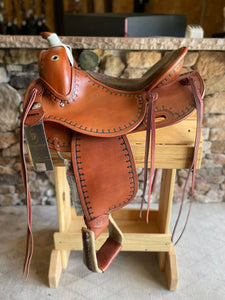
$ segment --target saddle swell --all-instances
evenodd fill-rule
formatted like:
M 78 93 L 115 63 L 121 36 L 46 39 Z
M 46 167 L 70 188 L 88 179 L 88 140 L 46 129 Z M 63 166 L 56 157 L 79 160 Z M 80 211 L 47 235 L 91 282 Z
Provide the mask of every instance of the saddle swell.
M 28 222 L 29 234 L 28 238 L 25 271 L 29 270 L 29 266 L 33 248 L 28 241 L 32 238 L 31 225 L 31 201 L 27 179 L 23 145 L 23 133 L 24 125 L 32 126 L 43 121 L 49 148 L 59 151 L 71 151 L 73 170 L 87 228 L 82 229 L 84 253 L 84 262 L 90 270 L 97 272 L 103 272 L 107 269 L 122 247 L 123 235 L 110 215 L 111 211 L 121 208 L 131 202 L 136 195 L 138 183 L 134 159 L 126 135 L 132 132 L 146 130 L 145 169 L 144 192 L 147 184 L 147 176 L 148 156 L 150 151 L 151 159 L 150 186 L 154 168 L 154 157 L 156 128 L 172 125 L 185 119 L 196 109 L 198 117 L 196 140 L 193 162 L 191 168 L 195 178 L 196 160 L 200 138 L 202 118 L 202 98 L 204 94 L 204 84 L 199 74 L 195 72 L 180 75 L 187 49 L 186 47 L 173 51 L 152 67 L 141 79 L 136 80 L 117 79 L 100 74 L 84 71 L 78 68 L 68 47 L 60 42 L 56 34 L 45 33 L 43 38 L 47 38 L 50 44 L 50 49 L 40 52 L 39 65 L 40 78 L 31 83 L 25 95 L 24 104 L 24 111 L 21 121 L 21 143 L 22 171 L 28 197 Z M 95 240 L 107 226 L 109 230 L 109 237 L 100 250 L 96 254 L 95 245 Z M 150 188 L 147 212 L 149 210 L 151 187 Z

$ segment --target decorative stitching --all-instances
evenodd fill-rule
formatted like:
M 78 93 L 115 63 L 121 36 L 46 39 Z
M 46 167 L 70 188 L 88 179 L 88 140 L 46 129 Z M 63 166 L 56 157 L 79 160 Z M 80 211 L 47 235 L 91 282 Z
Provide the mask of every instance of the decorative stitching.
M 49 136 L 47 139 L 48 144 L 49 144 L 55 147 L 60 148 L 66 148 L 71 147 L 71 143 L 64 144 L 66 143 L 64 142 L 60 143 L 60 141 L 56 138 L 52 138 L 52 140 Z
M 45 88 L 45 92 L 48 97 L 55 102 L 58 101 L 60 105 L 60 103 L 64 103 L 64 105 L 67 104 L 67 105 L 75 101 L 75 100 L 78 96 L 79 88 L 78 90 L 79 84 L 79 73 L 78 75 L 75 68 L 74 88 L 72 94 L 69 98 L 65 100 L 60 98 L 55 95 L 54 95 L 52 91 L 46 87 Z
M 80 143 L 81 139 L 81 135 L 77 134 L 76 139 L 75 148 L 76 158 L 77 162 L 79 179 L 82 192 L 85 204 L 88 211 L 88 213 L 90 217 L 90 219 L 92 219 L 91 215 L 93 214 L 92 208 L 90 205 L 86 182 L 85 175 L 82 165 L 82 161 L 81 148 L 80 150 L 81 145 Z M 76 154 L 80 153 L 79 154 L 79 155 Z
M 130 181 L 129 184 L 129 190 L 130 188 L 128 195 L 125 200 L 121 198 L 121 202 L 117 205 L 113 205 L 113 207 L 108 208 L 103 214 L 107 215 L 108 214 L 113 210 L 117 208 L 125 205 L 130 201 L 133 199 L 136 188 L 135 181 L 135 175 L 132 163 L 132 159 L 128 150 L 126 142 L 123 136 L 118 136 L 120 137 L 116 137 L 121 141 L 120 145 L 124 153 L 125 163 L 126 163 Z M 86 180 L 84 171 L 82 167 L 82 156 L 79 142 L 81 139 L 82 135 L 77 135 L 75 146 L 76 160 L 77 160 L 78 170 L 79 179 L 84 200 L 90 219 L 91 220 L 95 219 L 96 218 L 100 216 L 95 216 L 93 211 L 91 210 L 94 209 L 90 205 L 88 190 L 88 188 L 86 184 Z M 79 156 L 76 154 L 79 153 Z
M 172 76 L 173 75 L 179 70 L 183 63 L 183 61 L 182 61 L 177 64 L 175 66 L 163 80 L 161 81 L 160 82 L 156 87 L 157 88 L 167 83 L 168 81 Z
M 53 119 L 57 121 L 60 121 L 66 124 L 74 126 L 74 130 L 78 129 L 83 131 L 86 133 L 90 132 L 93 133 L 99 133 L 106 134 L 120 132 L 124 130 L 124 129 L 128 129 L 139 121 L 140 118 L 144 109 L 144 100 L 143 96 L 139 93 L 133 93 L 113 91 L 110 89 L 104 86 L 99 83 L 94 82 L 88 75 L 85 75 L 85 77 L 88 77 L 88 81 L 92 83 L 92 85 L 101 88 L 107 93 L 113 94 L 119 96 L 131 97 L 132 96 L 137 98 L 137 112 L 134 118 L 126 124 L 126 123 L 121 126 L 117 128 L 110 129 L 98 128 L 92 129 L 94 128 L 88 128 L 85 126 L 81 124 L 77 124 L 77 122 L 73 124 L 73 120 L 62 120 L 60 119 L 62 118 L 51 115 L 47 115 L 45 118 L 49 119 Z M 74 89 L 72 94 L 68 99 L 64 100 L 54 95 L 52 91 L 47 88 L 45 90 L 46 95 L 53 101 L 56 102 L 65 104 L 63 106 L 67 105 L 74 101 L 78 97 L 79 89 L 79 76 L 80 76 L 79 72 L 80 71 L 75 69 L 75 78 Z
M 141 115 L 144 107 L 144 100 L 142 96 L 141 95 L 142 101 L 140 99 L 138 102 L 138 110 L 136 115 L 134 119 L 130 120 L 127 124 L 123 124 L 123 125 L 118 127 L 118 128 L 107 129 L 103 129 L 95 128 L 97 129 L 89 128 L 85 127 L 87 126 L 77 124 L 77 122 L 73 124 L 71 120 L 61 120 L 61 118 L 59 117 L 57 118 L 56 116 L 48 115 L 44 118 L 51 119 L 53 119 L 57 121 L 60 121 L 71 126 L 71 124 L 74 128 L 74 130 L 78 129 L 81 130 L 86 133 L 90 132 L 93 133 L 99 133 L 104 134 L 115 133 L 123 131 L 124 129 L 128 129 L 139 121 Z

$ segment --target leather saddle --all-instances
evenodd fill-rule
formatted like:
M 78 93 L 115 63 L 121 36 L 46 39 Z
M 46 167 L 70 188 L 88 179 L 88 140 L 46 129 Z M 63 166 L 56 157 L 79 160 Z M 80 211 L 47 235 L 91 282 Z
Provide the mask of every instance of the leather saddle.
M 21 120 L 21 153 L 22 171 L 27 197 L 28 221 L 28 228 L 27 251 L 25 263 L 25 272 L 28 272 L 33 249 L 33 240 L 31 226 L 31 200 L 27 178 L 23 146 L 24 136 L 24 125 L 31 126 L 43 123 L 49 148 L 57 150 L 58 152 L 71 151 L 73 170 L 77 188 L 83 211 L 86 228 L 82 228 L 82 232 L 84 255 L 84 262 L 90 270 L 101 273 L 105 272 L 122 247 L 123 236 L 120 230 L 110 215 L 112 211 L 119 209 L 131 202 L 136 195 L 138 184 L 137 174 L 131 149 L 126 134 L 146 130 L 145 181 L 142 205 L 144 201 L 147 177 L 148 158 L 151 154 L 150 186 L 147 212 L 149 208 L 151 189 L 151 183 L 154 167 L 155 136 L 157 128 L 169 126 L 183 120 L 197 110 L 197 125 L 194 157 L 189 173 L 193 172 L 193 188 L 195 176 L 198 147 L 200 141 L 203 106 L 202 99 L 204 92 L 204 84 L 198 72 L 192 72 L 180 75 L 187 49 L 185 46 L 166 55 L 139 79 L 117 79 L 102 74 L 84 71 L 79 68 L 73 58 L 70 47 L 62 43 L 55 33 L 43 33 L 42 37 L 48 40 L 50 49 L 41 51 L 38 64 L 40 77 L 31 83 L 27 90 L 24 100 L 24 109 Z M 98 252 L 95 251 L 95 240 L 107 226 L 109 231 L 109 237 Z

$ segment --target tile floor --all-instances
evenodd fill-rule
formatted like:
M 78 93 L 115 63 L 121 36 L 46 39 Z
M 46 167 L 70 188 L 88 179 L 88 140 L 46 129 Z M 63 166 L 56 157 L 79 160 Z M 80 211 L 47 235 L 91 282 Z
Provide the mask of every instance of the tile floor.
M 104 274 L 91 274 L 82 263 L 82 253 L 73 251 L 71 255 L 68 268 L 63 271 L 58 288 L 53 290 L 48 287 L 48 270 L 50 253 L 53 247 L 53 232 L 57 230 L 57 209 L 53 206 L 41 206 L 33 207 L 33 228 L 35 243 L 35 248 L 29 278 L 26 282 L 22 275 L 22 271 L 24 255 L 26 227 L 26 214 L 25 207 L 8 207 L 0 208 L 0 300 L 20 300 L 52 299 L 56 300 L 85 299 L 99 300 L 104 299 L 114 300 L 119 299 L 125 300 L 140 299 L 164 299 L 221 300 L 225 300 L 225 203 L 215 204 L 207 204 L 193 203 L 190 220 L 186 231 L 182 239 L 176 248 L 179 276 L 178 290 L 174 292 L 168 291 L 164 273 L 160 272 L 158 267 L 156 253 L 121 252 L 108 271 Z M 179 206 L 176 203 L 173 207 L 172 224 L 175 220 Z M 185 209 L 189 208 L 187 202 Z

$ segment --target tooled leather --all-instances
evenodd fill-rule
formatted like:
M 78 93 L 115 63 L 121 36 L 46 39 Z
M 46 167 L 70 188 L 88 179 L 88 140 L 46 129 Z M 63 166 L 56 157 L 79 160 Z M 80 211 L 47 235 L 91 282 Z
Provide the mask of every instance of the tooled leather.
M 158 88 L 164 85 L 166 85 L 177 79 L 181 72 L 183 65 L 183 56 L 181 60 L 180 60 L 174 65 L 171 68 L 163 78 L 155 87 Z
M 88 220 L 85 217 L 85 223 L 88 229 L 92 230 L 93 231 L 95 235 L 95 239 L 97 239 L 100 234 L 108 227 L 109 223 L 109 216 L 107 213 L 106 215 L 102 215 L 94 219 Z
M 75 134 L 74 134 L 71 151 L 75 177 L 78 184 L 77 187 L 85 217 L 87 221 L 92 220 L 100 216 L 109 214 L 113 211 L 126 205 L 135 198 L 138 186 L 138 180 L 134 161 L 131 149 L 128 143 L 126 136 L 111 138 L 100 138 Z
M 73 132 L 69 129 L 59 124 L 51 122 L 46 122 L 44 123 L 45 131 L 49 148 L 57 151 L 70 152 L 71 150 L 71 144 L 72 136 Z
M 81 133 L 93 135 L 114 136 L 128 133 L 140 124 L 144 117 L 146 104 L 145 99 L 145 89 L 138 91 L 129 91 L 112 88 L 95 79 L 87 73 L 77 68 L 71 68 L 68 63 L 68 59 L 63 68 L 68 73 L 66 78 L 71 75 L 71 82 L 70 86 L 65 82 L 68 94 L 59 92 L 60 88 L 56 87 L 47 80 L 47 77 L 43 71 L 45 68 L 43 61 L 43 52 L 40 56 L 40 63 L 43 67 L 40 67 L 40 72 L 41 79 L 46 89 L 45 94 L 48 99 L 45 99 L 46 109 L 44 108 L 46 113 L 45 118 L 53 122 L 57 122 Z M 169 65 L 168 69 L 162 71 L 156 79 L 154 85 L 152 81 L 149 87 L 153 88 L 157 83 L 158 86 L 167 84 L 178 76 L 182 66 L 184 53 L 178 57 Z M 51 63 L 53 70 L 52 74 L 57 74 L 57 62 L 49 62 L 49 58 L 54 53 L 62 55 L 62 60 L 64 59 L 65 51 L 62 47 L 54 47 L 57 49 L 48 55 L 46 64 L 47 68 Z M 62 82 L 55 75 L 53 79 L 57 78 L 57 82 Z M 110 115 L 108 114 L 109 108 L 112 108 Z M 107 105 L 104 103 L 107 96 Z M 49 99 L 51 106 L 47 105 Z M 56 66 L 56 72 L 53 71 Z M 101 118 L 98 117 L 101 112 Z M 148 89 L 148 85 L 144 88 Z
M 177 104 L 176 108 L 170 106 L 167 97 L 167 88 L 170 89 L 170 85 L 174 85 L 171 83 L 168 87 L 164 87 L 166 92 L 161 93 L 162 89 L 155 88 L 152 92 L 158 92 L 160 95 L 160 99 L 158 99 L 155 108 L 155 112 L 156 118 L 163 117 L 163 121 L 156 122 L 156 128 L 167 126 L 171 123 L 175 124 L 185 118 L 192 114 L 195 109 L 195 105 L 192 94 L 189 100 L 186 96 L 182 97 L 181 101 Z M 68 128 L 62 125 L 55 122 L 49 122 L 45 121 L 45 125 L 46 135 L 48 138 L 49 147 L 58 151 L 70 151 L 72 131 Z M 198 72 L 193 72 L 192 76 L 196 86 L 203 96 L 204 90 L 204 84 Z M 191 89 L 190 86 L 185 86 L 184 81 L 187 75 L 181 75 L 177 80 L 177 89 L 181 83 L 183 89 Z M 147 112 L 144 120 L 138 126 L 134 131 L 141 131 L 146 129 L 147 117 Z M 26 124 L 30 125 L 29 118 L 27 118 Z M 186 106 L 184 106 L 182 101 L 186 101 Z
M 61 124 L 73 130 L 83 133 L 96 136 L 117 136 L 135 129 L 139 130 L 138 126 L 140 126 L 145 113 L 144 125 L 146 122 L 146 116 L 145 112 L 146 108 L 145 93 L 133 95 L 134 94 L 121 93 L 121 97 L 136 97 L 138 100 L 131 99 L 125 104 L 129 106 L 129 101 L 139 101 L 134 104 L 134 109 L 126 115 L 127 123 L 121 122 L 126 120 L 121 117 L 119 122 L 118 117 L 122 108 L 119 102 L 111 99 L 112 107 L 110 115 L 108 108 L 110 104 L 110 100 L 108 94 L 112 95 L 113 93 L 108 89 L 104 88 L 105 95 L 100 92 L 100 96 L 98 97 L 97 101 L 93 100 L 92 103 L 84 99 L 88 99 L 88 95 L 84 98 L 79 97 L 79 93 L 82 94 L 82 88 L 78 94 L 76 90 L 76 83 L 73 90 L 67 97 L 61 98 L 48 89 L 45 92 L 43 96 L 43 108 L 40 108 L 45 112 L 43 120 Z M 159 98 L 156 104 L 156 118 L 163 117 L 162 121 L 156 123 L 156 127 L 159 128 L 177 123 L 186 118 L 196 109 L 190 87 L 186 86 L 179 88 L 180 82 L 187 75 L 181 75 L 178 79 L 171 83 L 152 90 L 152 92 L 156 92 L 159 94 Z M 204 86 L 201 81 L 198 73 L 195 72 L 195 79 L 198 83 L 201 93 L 203 93 Z M 105 101 L 107 95 L 107 104 L 102 111 L 101 101 Z M 97 90 L 93 90 L 89 95 L 98 94 L 97 92 L 101 86 L 97 85 Z M 96 111 L 97 107 L 101 112 L 101 119 Z M 64 101 L 65 107 L 60 107 L 61 101 Z M 71 94 L 75 94 L 77 99 L 73 98 Z M 114 91 L 114 95 L 118 97 L 118 93 Z M 77 113 L 81 111 L 85 112 L 85 114 Z M 170 95 L 170 101 L 168 101 L 168 95 Z M 93 87 L 98 84 L 92 83 Z M 114 126 L 114 124 L 118 124 L 121 126 Z M 139 129 L 143 130 L 147 127 L 141 128 Z M 30 125 L 28 118 L 27 124 Z M 180 98 L 180 102 L 176 100 Z M 114 107 L 114 114 L 112 113 Z M 104 124 L 107 122 L 108 126 Z M 97 126 L 93 127 L 95 123 Z
M 156 128 L 160 128 L 172 125 L 177 123 L 185 119 L 193 113 L 196 107 L 193 94 L 190 85 L 182 84 L 186 77 L 187 79 L 188 74 L 181 75 L 174 81 L 158 88 L 153 88 L 152 93 L 158 93 L 158 99 L 156 103 L 155 108 Z M 205 88 L 203 82 L 198 72 L 192 72 L 192 77 L 196 85 L 196 87 L 199 91 L 202 96 Z M 140 128 L 137 128 L 137 130 L 141 129 L 146 128 L 148 114 L 146 114 Z M 162 118 L 162 121 L 157 121 L 157 118 Z M 170 98 L 170 101 L 168 101 L 168 94 Z
M 84 72 L 78 69 L 74 69 L 74 73 L 72 89 L 67 96 L 59 94 L 49 86 L 47 82 L 41 80 L 46 89 L 43 98 L 43 109 L 45 112 L 45 120 L 55 122 L 63 125 L 75 131 L 85 134 L 96 136 L 100 135 L 108 137 L 121 135 L 131 131 L 140 124 L 144 117 L 146 108 L 145 91 L 139 92 L 128 92 L 111 89 L 104 85 L 94 81 Z
M 43 96 L 43 107 L 41 108 L 44 112 L 44 120 L 64 125 L 66 127 L 79 132 L 96 136 L 116 136 L 125 134 L 135 129 L 145 130 L 141 123 L 143 120 L 146 110 L 145 91 L 133 92 L 117 90 L 109 87 L 91 77 L 89 74 L 76 68 L 71 68 L 65 56 L 65 50 L 61 47 L 54 47 L 52 52 L 50 51 L 48 55 L 41 53 L 39 61 L 40 63 L 40 80 L 45 88 L 45 92 Z M 167 96 L 161 104 L 159 100 L 156 109 L 156 117 L 166 116 L 165 122 L 158 122 L 156 126 L 159 127 L 167 126 L 186 117 L 187 114 L 182 116 L 180 110 L 175 114 L 171 111 L 168 105 Z M 159 81 L 158 86 L 166 84 L 178 76 L 183 63 L 183 59 L 184 53 L 178 58 L 174 62 Z M 62 80 L 55 75 L 61 72 L 56 73 L 54 69 L 60 60 L 64 62 L 63 69 L 67 72 L 66 80 L 62 86 L 67 86 L 66 91 L 60 88 Z M 50 147 L 62 151 L 68 151 L 63 145 L 68 144 L 67 141 L 54 140 L 50 135 L 48 138 Z M 52 72 L 56 83 L 56 78 L 59 85 L 59 88 L 45 80 L 48 78 L 44 71 L 50 66 L 52 67 Z M 48 61 L 55 53 L 60 55 L 59 61 L 51 62 Z M 71 76 L 71 81 L 69 85 L 67 78 Z M 193 107 L 190 107 L 189 112 L 193 112 Z M 168 89 L 166 93 L 171 93 Z M 132 110 L 130 104 L 133 103 Z M 26 124 L 30 125 L 29 120 Z M 107 96 L 107 104 L 105 101 Z M 121 115 L 121 112 L 126 115 Z M 99 119 L 99 112 L 101 116 Z

